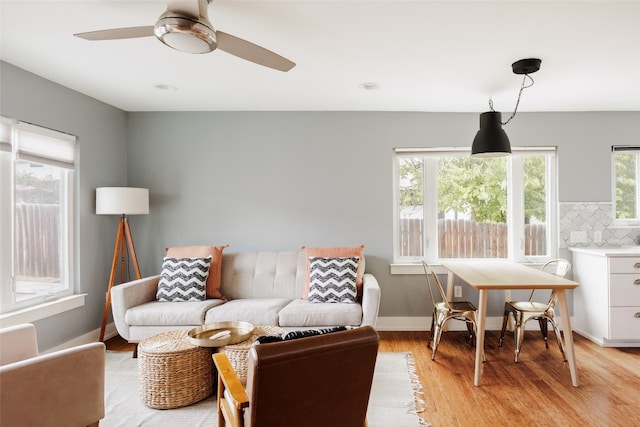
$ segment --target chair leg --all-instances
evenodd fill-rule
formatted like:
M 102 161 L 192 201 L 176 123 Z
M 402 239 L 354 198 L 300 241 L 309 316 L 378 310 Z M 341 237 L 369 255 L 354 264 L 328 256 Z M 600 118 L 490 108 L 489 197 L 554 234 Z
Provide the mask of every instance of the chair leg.
M 499 347 L 502 347 L 505 334 L 509 318 L 509 313 L 511 313 L 507 310 L 505 310 L 503 316 L 503 321 L 500 338 L 499 339 Z M 515 329 L 514 332 L 515 334 Z
M 519 352 L 520 352 L 524 336 L 524 330 L 523 317 L 521 313 L 514 313 L 515 319 L 514 335 L 516 348 L 515 349 L 515 362 L 518 363 L 519 361 Z
M 444 322 L 444 319 L 439 316 L 434 326 L 433 332 L 432 353 L 432 360 L 435 360 L 435 357 L 438 345 L 441 337 L 442 331 L 442 326 Z
M 436 318 L 436 314 L 435 309 L 432 316 L 432 321 L 431 323 L 429 339 L 427 345 L 427 347 L 430 347 L 430 345 L 434 337 L 434 327 Z
M 467 329 L 469 336 L 469 344 L 475 347 L 476 337 L 475 335 L 474 324 L 472 321 L 467 320 L 465 323 L 466 323 Z
M 559 329 L 555 321 L 556 320 L 548 319 L 550 323 L 551 323 L 555 333 L 558 345 L 562 355 L 564 363 L 568 361 L 567 360 L 563 346 L 562 341 L 562 337 L 560 333 Z
M 545 346 L 548 350 L 548 328 L 547 319 L 543 317 L 538 317 L 540 318 L 537 318 L 540 328 L 541 333 L 545 343 Z

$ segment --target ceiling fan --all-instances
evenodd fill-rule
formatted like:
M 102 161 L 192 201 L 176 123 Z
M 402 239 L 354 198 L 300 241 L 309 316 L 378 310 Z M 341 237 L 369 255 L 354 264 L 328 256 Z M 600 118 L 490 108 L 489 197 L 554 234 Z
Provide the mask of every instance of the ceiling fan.
M 155 36 L 166 45 L 174 49 L 184 52 L 197 54 L 208 53 L 218 49 L 254 63 L 285 72 L 294 67 L 295 63 L 275 53 L 255 44 L 224 32 L 215 30 L 208 19 L 208 4 L 213 0 L 168 0 L 167 9 L 158 19 L 155 25 L 111 29 L 79 33 L 73 35 L 90 41 L 135 38 Z

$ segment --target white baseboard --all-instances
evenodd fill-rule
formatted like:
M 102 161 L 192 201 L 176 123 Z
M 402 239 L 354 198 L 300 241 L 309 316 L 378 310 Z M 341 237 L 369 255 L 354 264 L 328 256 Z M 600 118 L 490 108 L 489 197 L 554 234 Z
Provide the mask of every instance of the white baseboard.
M 93 342 L 97 342 L 99 340 L 100 332 L 100 327 L 90 332 L 75 338 L 62 344 L 50 349 L 49 349 L 43 353 L 48 353 L 69 348 Z M 115 336 L 118 335 L 117 331 L 114 324 L 111 323 L 106 326 L 104 339 L 106 340 Z
M 601 337 L 599 338 L 581 329 L 572 329 L 577 333 L 595 343 L 603 347 L 640 347 L 640 341 L 636 340 L 609 340 L 605 338 Z

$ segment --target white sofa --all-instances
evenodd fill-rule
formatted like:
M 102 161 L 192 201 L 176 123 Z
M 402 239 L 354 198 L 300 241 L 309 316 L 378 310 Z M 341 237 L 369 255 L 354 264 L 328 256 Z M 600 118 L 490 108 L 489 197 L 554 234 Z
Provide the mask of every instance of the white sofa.
M 316 328 L 321 327 L 375 325 L 377 319 L 380 300 L 380 286 L 373 275 L 365 273 L 363 277 L 362 295 L 355 304 L 341 303 L 312 303 L 303 298 L 308 273 L 304 251 L 264 251 L 254 252 L 225 253 L 222 257 L 221 292 L 227 299 L 210 299 L 194 302 L 156 302 L 156 292 L 160 275 L 153 276 L 114 286 L 111 293 L 114 322 L 119 335 L 130 342 L 138 342 L 157 333 L 178 329 L 188 329 L 218 321 L 245 321 L 257 325 L 272 325 L 290 329 Z

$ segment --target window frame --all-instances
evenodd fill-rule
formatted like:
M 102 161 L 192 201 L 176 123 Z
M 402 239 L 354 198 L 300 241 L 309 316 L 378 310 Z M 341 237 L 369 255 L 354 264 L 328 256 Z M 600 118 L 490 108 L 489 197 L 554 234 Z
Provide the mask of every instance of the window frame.
M 513 155 L 507 158 L 507 198 L 508 202 L 507 225 L 509 229 L 508 252 L 507 259 L 517 262 L 539 263 L 557 257 L 558 249 L 558 212 L 557 171 L 557 147 L 512 147 Z M 415 264 L 423 258 L 434 264 L 439 264 L 444 258 L 439 258 L 437 245 L 429 244 L 437 234 L 437 166 L 437 157 L 442 156 L 470 156 L 470 147 L 442 147 L 440 148 L 395 148 L 393 152 L 393 264 Z M 400 256 L 400 192 L 399 157 L 422 157 L 424 161 L 423 182 L 423 207 L 424 211 L 423 222 L 423 256 Z M 523 158 L 526 155 L 546 155 L 546 224 L 547 254 L 543 256 L 526 256 L 524 249 L 524 165 Z M 447 258 L 447 260 L 470 261 L 475 258 Z
M 630 228 L 636 228 L 640 227 L 640 146 L 634 145 L 625 146 L 619 145 L 612 145 L 611 150 L 612 186 L 612 223 L 613 227 Z M 617 179 L 616 156 L 619 153 L 635 153 L 635 180 L 636 204 L 635 211 L 636 217 L 632 219 L 617 219 L 617 198 L 616 194 L 617 190 Z
M 76 137 L 65 133 L 0 116 L 2 129 L 0 140 L 2 155 L 2 169 L 0 173 L 2 206 L 0 213 L 0 246 L 3 254 L 10 254 L 0 261 L 0 316 L 3 318 L 43 304 L 67 299 L 75 293 L 75 282 L 76 270 L 75 256 L 76 216 L 76 181 L 78 150 Z M 16 164 L 22 161 L 52 166 L 62 171 L 59 193 L 60 201 L 59 213 L 60 235 L 57 247 L 61 289 L 38 293 L 30 297 L 17 299 L 15 289 L 17 239 L 16 232 L 16 199 L 15 192 Z M 25 143 L 25 139 L 31 139 L 30 143 Z M 24 145 L 20 146 L 21 135 Z

